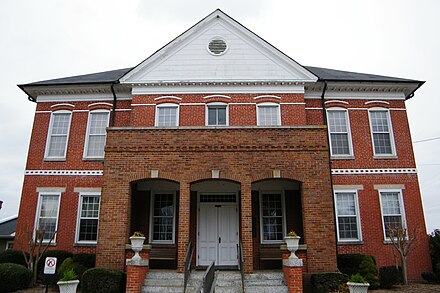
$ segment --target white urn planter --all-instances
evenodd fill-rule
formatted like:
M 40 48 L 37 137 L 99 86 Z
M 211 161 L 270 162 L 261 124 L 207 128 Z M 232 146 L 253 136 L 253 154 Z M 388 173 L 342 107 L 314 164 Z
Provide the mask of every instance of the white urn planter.
M 284 239 L 286 243 L 287 247 L 287 248 L 291 253 L 289 257 L 289 259 L 298 259 L 298 258 L 295 253 L 298 250 L 299 246 L 299 241 L 301 237 L 299 236 L 286 236 Z
M 134 252 L 135 254 L 132 258 L 132 260 L 140 260 L 141 258 L 142 257 L 138 254 L 142 251 L 144 242 L 146 238 L 144 237 L 134 236 L 132 236 L 129 238 L 131 242 L 131 248 Z
M 57 284 L 59 287 L 60 293 L 75 293 L 77 289 L 77 287 L 80 281 L 78 280 L 73 280 L 69 281 L 58 281 Z
M 370 284 L 368 283 L 361 283 L 347 282 L 347 285 L 349 289 L 350 293 L 364 293 L 368 292 L 368 288 Z

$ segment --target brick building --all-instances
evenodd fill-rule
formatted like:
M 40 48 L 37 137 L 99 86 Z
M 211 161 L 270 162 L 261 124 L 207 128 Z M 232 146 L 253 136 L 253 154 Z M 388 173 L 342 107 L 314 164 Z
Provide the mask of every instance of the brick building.
M 304 260 L 304 274 L 336 270 L 337 253 L 366 253 L 374 256 L 379 267 L 395 264 L 389 240 L 389 229 L 399 225 L 417 233 L 417 248 L 409 258 L 409 279 L 420 279 L 420 272 L 431 270 L 423 211 L 405 103 L 423 83 L 421 81 L 303 66 L 287 56 L 221 11 L 216 10 L 135 67 L 124 69 L 25 84 L 19 86 L 37 106 L 26 169 L 14 248 L 26 247 L 25 231 L 40 227 L 46 229 L 46 239 L 56 230 L 53 249 L 97 253 L 97 266 L 124 269 L 125 258 L 129 252 L 129 236 L 135 231 L 142 231 L 152 245 L 150 267 L 183 269 L 184 256 L 190 239 L 195 246 L 194 266 L 206 266 L 213 259 L 219 267 L 237 268 L 237 244 L 242 243 L 245 273 L 260 269 L 281 267 L 281 245 L 287 232 L 294 230 L 301 236 L 299 255 Z

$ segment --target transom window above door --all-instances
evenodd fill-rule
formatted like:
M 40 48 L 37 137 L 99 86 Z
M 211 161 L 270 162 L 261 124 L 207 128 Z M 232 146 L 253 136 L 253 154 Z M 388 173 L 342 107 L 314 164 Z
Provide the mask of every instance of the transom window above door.
M 228 125 L 228 120 L 227 105 L 223 104 L 211 104 L 207 105 L 207 113 L 206 124 L 209 126 L 224 126 Z

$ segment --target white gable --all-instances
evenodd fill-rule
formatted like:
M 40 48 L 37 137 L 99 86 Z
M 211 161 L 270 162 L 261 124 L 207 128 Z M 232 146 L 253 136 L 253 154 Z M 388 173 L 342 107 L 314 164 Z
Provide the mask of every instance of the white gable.
M 170 82 L 201 82 L 256 81 L 279 81 L 312 82 L 318 80 L 315 76 L 303 67 L 248 30 L 219 10 L 217 10 L 137 66 L 121 79 L 121 83 L 147 83 Z M 215 38 L 223 39 L 227 45 L 227 50 L 223 55 L 217 56 L 208 51 L 208 43 Z

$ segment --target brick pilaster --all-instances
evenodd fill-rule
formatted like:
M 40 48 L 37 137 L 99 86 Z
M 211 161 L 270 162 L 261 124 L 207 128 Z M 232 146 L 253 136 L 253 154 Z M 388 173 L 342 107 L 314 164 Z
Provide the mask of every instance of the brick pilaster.
M 178 233 L 179 233 L 178 237 L 177 268 L 178 272 L 182 273 L 184 270 L 184 261 L 187 248 L 189 242 L 190 224 L 190 184 L 185 182 L 180 182 L 179 203 L 179 220 L 178 227 L 179 225 Z
M 244 273 L 252 273 L 253 269 L 253 257 L 252 219 L 252 206 L 251 185 L 251 181 L 242 181 L 241 184 L 241 237 L 243 254 L 244 262 Z
M 127 259 L 126 261 L 127 271 L 126 269 L 127 274 L 126 289 L 125 293 L 140 293 L 142 286 L 147 275 L 149 270 L 149 252 L 145 253 L 142 253 L 141 257 L 146 257 L 139 260 Z
M 285 278 L 289 293 L 302 293 L 303 291 L 303 263 L 301 259 L 283 259 L 283 270 Z

